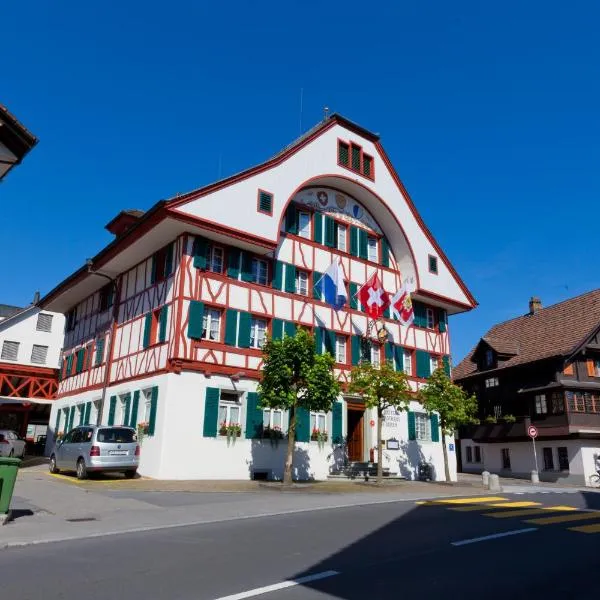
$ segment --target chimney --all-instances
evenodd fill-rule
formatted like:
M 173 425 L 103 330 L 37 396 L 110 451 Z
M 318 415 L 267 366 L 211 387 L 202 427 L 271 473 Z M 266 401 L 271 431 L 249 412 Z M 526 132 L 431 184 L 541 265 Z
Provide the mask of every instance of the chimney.
M 33 302 L 32 303 L 33 305 L 37 305 L 39 303 L 40 299 L 40 292 L 38 291 L 37 290 L 34 294 Z
M 530 298 L 529 305 L 529 314 L 532 315 L 537 314 L 542 308 L 542 303 L 540 298 L 538 297 L 533 296 Z

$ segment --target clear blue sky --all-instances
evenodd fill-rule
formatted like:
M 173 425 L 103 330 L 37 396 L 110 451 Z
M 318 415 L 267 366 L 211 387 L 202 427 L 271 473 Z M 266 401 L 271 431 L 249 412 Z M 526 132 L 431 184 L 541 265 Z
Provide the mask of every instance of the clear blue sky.
M 304 87 L 304 128 L 319 121 L 324 104 L 378 133 L 424 219 L 480 303 L 478 310 L 451 319 L 454 360 L 459 360 L 491 324 L 525 312 L 530 295 L 538 294 L 546 305 L 598 286 L 600 48 L 597 31 L 600 9 L 598 2 L 406 2 L 263 2 L 198 2 L 114 1 L 96 2 L 36 0 L 3 5 L 1 99 L 40 139 L 39 145 L 0 187 L 2 258 L 0 262 L 0 303 L 28 304 L 37 288 L 45 293 L 111 240 L 103 226 L 122 208 L 148 208 L 158 200 L 200 186 L 264 160 L 299 135 L 299 95 Z

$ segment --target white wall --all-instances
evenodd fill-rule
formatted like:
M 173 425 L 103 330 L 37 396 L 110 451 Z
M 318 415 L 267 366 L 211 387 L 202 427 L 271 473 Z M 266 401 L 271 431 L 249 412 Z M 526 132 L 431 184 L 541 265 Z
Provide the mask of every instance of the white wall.
M 47 311 L 42 311 L 37 307 L 30 307 L 22 312 L 0 322 L 0 353 L 5 340 L 19 342 L 17 361 L 1 360 L 6 363 L 53 368 L 59 368 L 59 360 L 64 338 L 64 315 Z M 31 362 L 32 349 L 34 344 L 48 347 L 46 362 L 42 364 Z M 39 331 L 36 329 L 39 312 L 52 315 L 52 323 L 50 332 Z

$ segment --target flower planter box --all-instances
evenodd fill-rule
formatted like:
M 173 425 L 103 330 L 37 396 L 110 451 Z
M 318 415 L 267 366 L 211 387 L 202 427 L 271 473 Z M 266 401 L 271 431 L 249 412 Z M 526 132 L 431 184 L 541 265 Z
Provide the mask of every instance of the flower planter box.
M 324 433 L 320 434 L 311 434 L 311 441 L 322 442 L 327 442 L 328 440 L 328 435 L 327 433 Z

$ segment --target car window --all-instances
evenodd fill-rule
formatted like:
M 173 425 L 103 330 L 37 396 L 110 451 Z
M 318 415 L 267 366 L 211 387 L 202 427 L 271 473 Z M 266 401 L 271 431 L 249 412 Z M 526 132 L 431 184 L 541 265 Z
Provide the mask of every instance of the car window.
M 71 443 L 74 432 L 75 431 L 71 431 L 64 436 L 63 441 L 64 444 Z
M 81 430 L 75 430 L 73 433 L 71 441 L 71 443 L 80 443 L 82 439 L 82 434 Z
M 91 429 L 86 428 L 86 429 L 81 430 L 81 441 L 82 443 L 86 443 L 91 442 L 93 434 L 93 430 Z
M 125 428 L 112 427 L 114 428 L 103 428 L 98 430 L 97 435 L 97 441 L 103 443 L 131 443 L 136 441 L 137 437 L 134 430 Z

